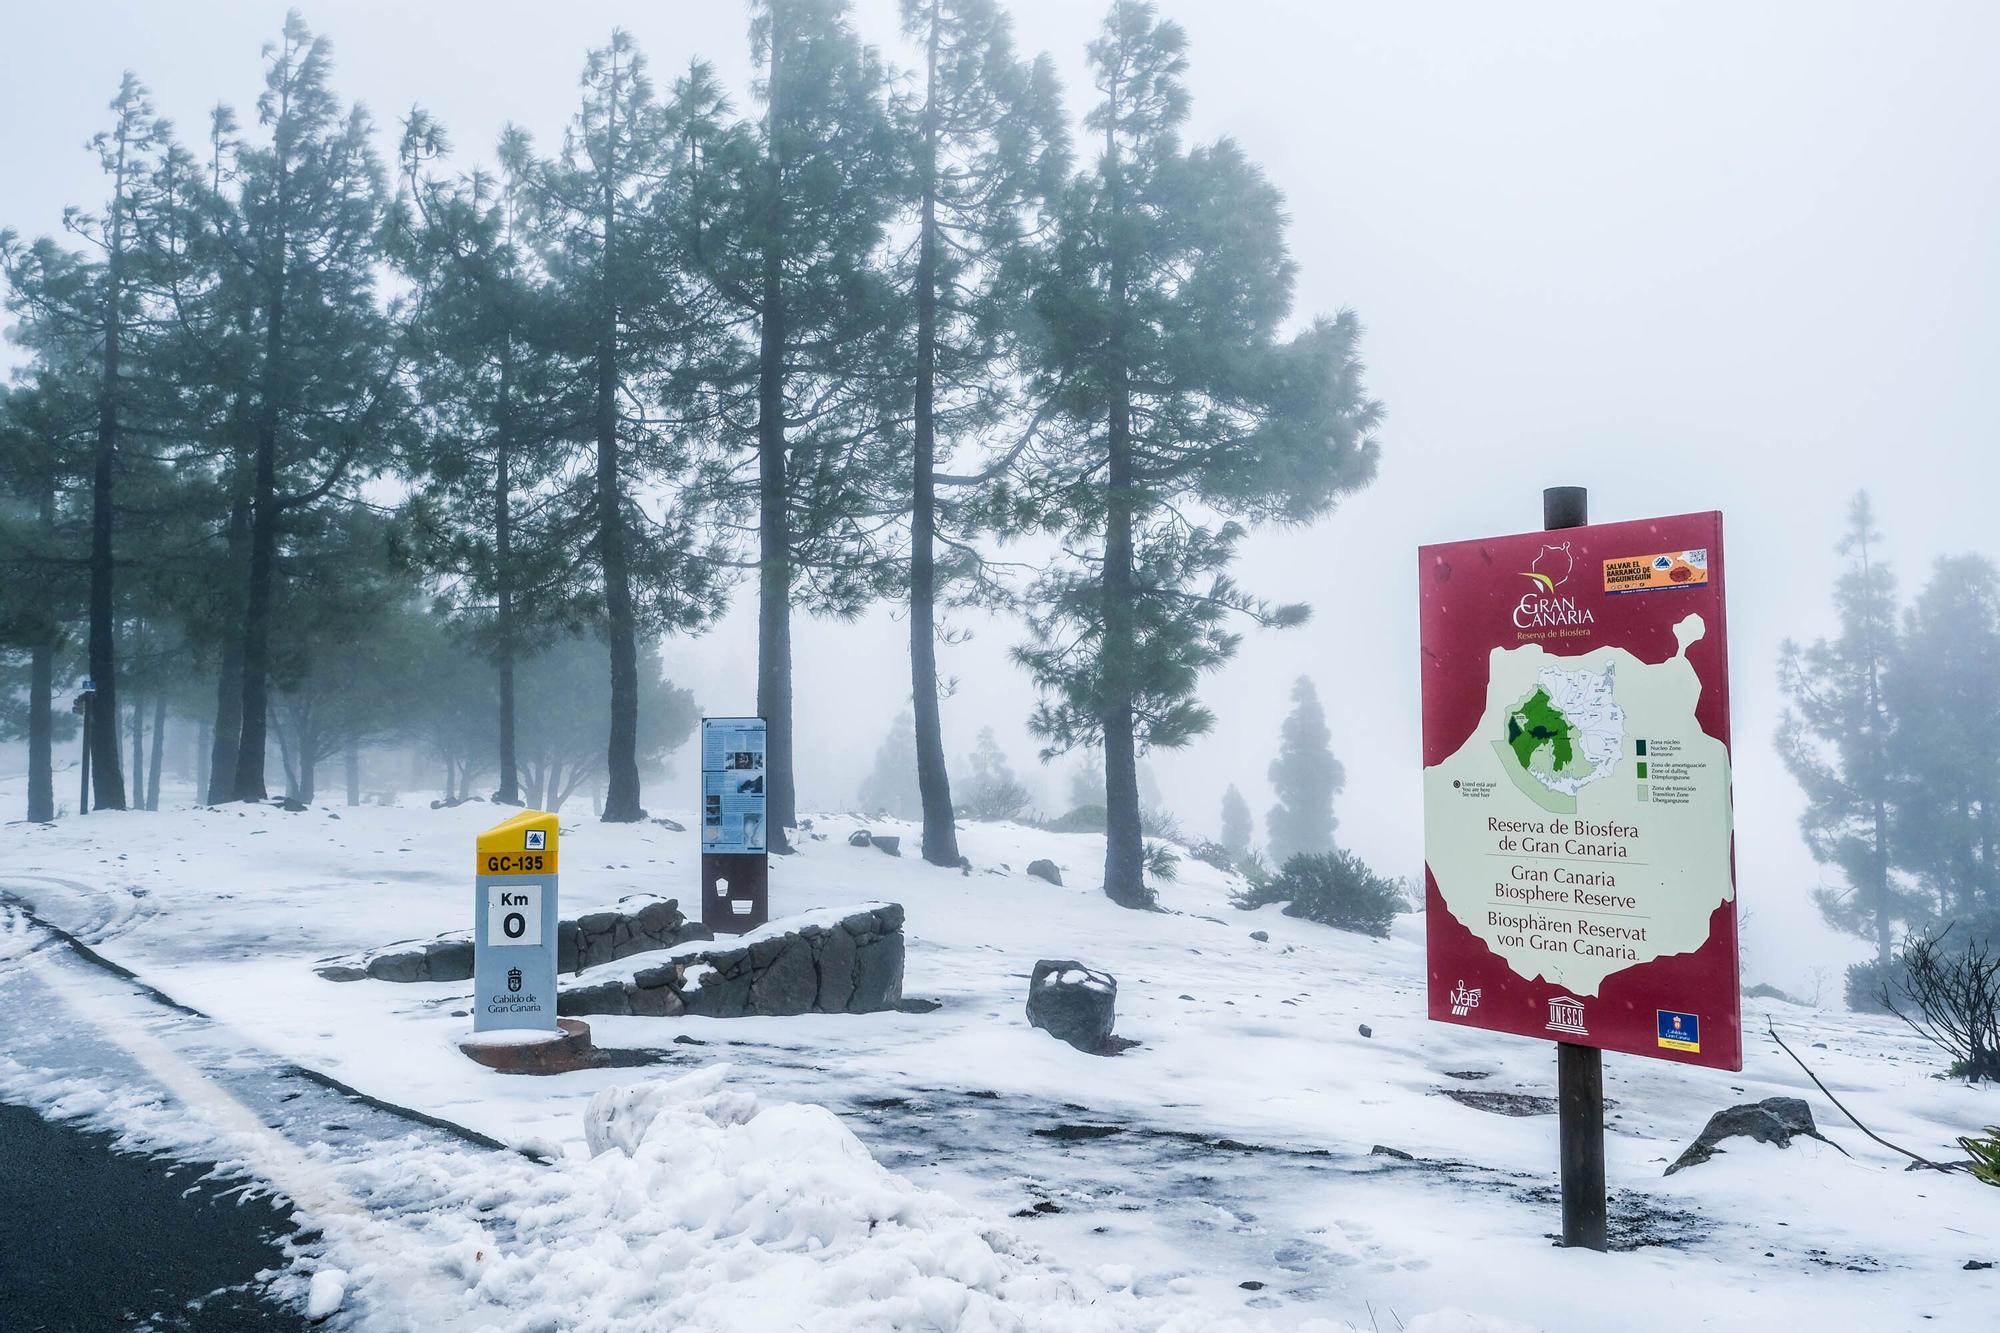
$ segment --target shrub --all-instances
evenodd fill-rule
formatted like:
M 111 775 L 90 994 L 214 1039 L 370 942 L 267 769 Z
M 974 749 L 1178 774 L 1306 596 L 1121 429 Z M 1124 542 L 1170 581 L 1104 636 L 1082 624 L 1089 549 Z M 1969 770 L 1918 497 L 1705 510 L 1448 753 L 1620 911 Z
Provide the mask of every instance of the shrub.
M 1954 1058 L 1952 1071 L 1972 1081 L 2000 1081 L 2000 956 L 1986 939 L 1967 940 L 1955 950 L 1946 945 L 1954 926 L 1943 926 L 1909 938 L 1895 960 L 1901 972 L 1882 993 L 1882 1003 L 1918 1033 Z
M 1107 827 L 1107 816 L 1105 807 L 1101 805 L 1083 805 L 1073 809 L 1044 826 L 1049 830 L 1057 832 L 1104 832 Z
M 1369 869 L 1357 855 L 1346 850 L 1327 853 L 1301 853 L 1287 860 L 1278 874 L 1253 885 L 1236 903 L 1247 910 L 1275 902 L 1285 903 L 1284 914 L 1378 937 L 1386 937 L 1396 914 L 1409 908 L 1399 885 Z
M 1847 1007 L 1855 1013 L 1888 1013 L 1881 997 L 1898 970 L 1894 962 L 1887 964 L 1872 959 L 1851 965 L 1846 971 L 1844 994 Z
M 1988 1127 L 1984 1138 L 1961 1137 L 1958 1141 L 1972 1159 L 1970 1169 L 1975 1177 L 1991 1185 L 2000 1186 L 2000 1127 Z
M 1885 963 L 1873 959 L 1854 964 L 1846 970 L 1844 998 L 1849 1010 L 1865 1013 L 1892 1013 L 1883 996 L 1904 996 L 1908 977 L 1904 958 L 1900 954 Z M 2000 955 L 2000 911 L 1989 910 L 1961 914 L 1952 919 L 1934 920 L 1920 930 L 1913 930 L 1908 940 L 1930 937 L 1948 954 L 1976 947 L 1983 948 L 1988 954 Z
M 1145 843 L 1144 860 L 1144 873 L 1149 879 L 1160 882 L 1172 882 L 1177 880 L 1180 855 L 1171 844 L 1161 841 Z
M 1235 868 L 1227 848 L 1220 843 L 1212 840 L 1199 839 L 1188 848 L 1188 853 L 1194 860 L 1226 872 L 1234 870 Z

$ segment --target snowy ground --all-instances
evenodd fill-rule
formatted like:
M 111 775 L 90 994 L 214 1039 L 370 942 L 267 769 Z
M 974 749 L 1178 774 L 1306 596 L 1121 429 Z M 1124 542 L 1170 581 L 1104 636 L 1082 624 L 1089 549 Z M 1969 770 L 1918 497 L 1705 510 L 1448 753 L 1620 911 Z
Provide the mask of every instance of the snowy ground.
M 1229 877 L 1187 860 L 1159 915 L 1119 910 L 1097 892 L 1101 840 L 1001 825 L 964 826 L 970 876 L 845 845 L 854 818 L 819 816 L 817 839 L 771 869 L 774 915 L 886 898 L 907 907 L 907 994 L 941 1002 L 936 1013 L 736 1020 L 593 1018 L 597 1042 L 657 1063 L 535 1080 L 492 1074 L 456 1053 L 470 984 L 327 983 L 313 961 L 469 926 L 471 840 L 498 812 L 478 802 L 455 809 L 182 809 L 6 826 L 13 852 L 0 876 L 0 1005 L 21 1020 L 0 1043 L 0 1096 L 120 1128 L 135 1144 L 224 1157 L 295 1202 L 313 1226 L 280 1289 L 366 1328 L 952 1329 L 1925 1329 L 1993 1327 L 2000 1273 L 1964 1265 L 2000 1259 L 2000 1190 L 1920 1171 L 1856 1133 L 1764 1034 L 1766 1013 L 1852 1109 L 1885 1136 L 1935 1158 L 2000 1113 L 1994 1094 L 1937 1080 L 1938 1058 L 1890 1021 L 1751 1001 L 1741 1076 L 1607 1056 L 1614 1241 L 1627 1247 L 1606 1256 L 1555 1248 L 1555 1115 L 1501 1115 L 1447 1094 L 1554 1094 L 1550 1047 L 1426 1022 L 1421 1013 L 1422 917 L 1405 917 L 1386 943 L 1229 905 Z M 655 825 L 606 827 L 585 814 L 563 822 L 562 914 L 569 917 L 641 891 L 692 898 L 693 838 Z M 1083 1055 L 1028 1027 L 1022 1014 L 1029 970 L 1042 957 L 1073 957 L 1118 976 L 1119 1033 L 1143 1044 L 1114 1059 Z M 1712 1163 L 1665 1179 L 1660 1173 L 1716 1108 L 1778 1094 L 1803 1096 L 1840 1150 L 1804 1140 L 1785 1151 L 1739 1140 Z M 585 1109 L 600 1091 L 693 1075 L 675 1091 L 634 1094 L 654 1117 L 618 1118 L 626 1146 L 590 1156 Z M 339 1098 L 319 1077 L 525 1151 L 503 1152 Z M 36 921 L 67 930 L 137 979 L 124 982 L 57 943 Z M 1061 889 L 1022 873 L 1044 855 L 1064 869 Z

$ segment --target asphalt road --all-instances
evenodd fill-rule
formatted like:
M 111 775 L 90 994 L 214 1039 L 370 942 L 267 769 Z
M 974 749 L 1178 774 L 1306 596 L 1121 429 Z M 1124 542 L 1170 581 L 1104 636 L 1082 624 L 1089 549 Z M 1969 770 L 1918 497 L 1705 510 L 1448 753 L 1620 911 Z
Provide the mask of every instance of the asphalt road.
M 208 1166 L 115 1151 L 111 1136 L 46 1121 L 26 1108 L 0 1103 L 0 1328 L 12 1333 L 94 1333 L 110 1329 L 199 1330 L 205 1333 L 307 1328 L 300 1312 L 262 1299 L 258 1273 L 284 1266 L 278 1242 L 292 1227 L 290 1210 L 264 1198 L 239 1203 L 234 1181 L 200 1181 Z

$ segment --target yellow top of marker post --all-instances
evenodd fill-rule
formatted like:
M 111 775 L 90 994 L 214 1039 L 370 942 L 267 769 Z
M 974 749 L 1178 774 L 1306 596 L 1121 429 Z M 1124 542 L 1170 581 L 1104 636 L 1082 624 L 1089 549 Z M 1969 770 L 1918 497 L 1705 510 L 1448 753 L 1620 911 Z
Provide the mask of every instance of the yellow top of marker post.
M 541 875 L 557 873 L 558 816 L 548 812 L 526 810 L 477 836 L 475 874 L 484 875 Z

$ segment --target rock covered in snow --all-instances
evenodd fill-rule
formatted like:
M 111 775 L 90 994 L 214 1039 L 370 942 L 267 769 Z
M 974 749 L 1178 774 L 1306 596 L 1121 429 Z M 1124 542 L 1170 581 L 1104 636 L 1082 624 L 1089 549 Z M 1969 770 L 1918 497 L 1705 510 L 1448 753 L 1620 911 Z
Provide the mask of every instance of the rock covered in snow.
M 1032 972 L 1026 1010 L 1031 1024 L 1085 1052 L 1096 1053 L 1107 1044 L 1115 1023 L 1116 978 L 1072 960 L 1039 960 Z
M 890 856 L 900 856 L 900 836 L 872 835 L 872 844 L 876 849 Z
M 1808 1104 L 1802 1099 L 1790 1097 L 1771 1097 L 1757 1103 L 1741 1104 L 1713 1114 L 1700 1135 L 1664 1172 L 1669 1176 L 1684 1168 L 1706 1162 L 1720 1150 L 1718 1145 L 1729 1137 L 1748 1137 L 1785 1149 L 1795 1136 L 1806 1136 L 1829 1142 L 1817 1129 Z
M 1062 886 L 1063 882 L 1060 870 L 1053 861 L 1046 859 L 1038 859 L 1030 862 L 1026 868 L 1027 874 L 1044 880 L 1056 886 Z
M 869 1013 L 896 1009 L 901 1002 L 904 959 L 902 906 L 891 903 L 873 905 L 824 920 L 779 920 L 753 932 L 735 947 L 682 952 L 657 966 L 640 969 L 629 977 L 570 987 L 559 995 L 558 1012 L 566 1016 L 601 1013 L 667 1017 L 684 1013 L 709 1017 L 788 1016 L 809 1013 Z
M 308 1319 L 316 1322 L 328 1319 L 340 1309 L 345 1300 L 348 1276 L 344 1270 L 336 1267 L 325 1267 L 314 1273 L 309 1283 L 305 1312 Z
M 849 834 L 848 845 L 855 847 L 866 847 L 871 845 L 872 837 L 869 831 L 864 829 L 858 829 Z

